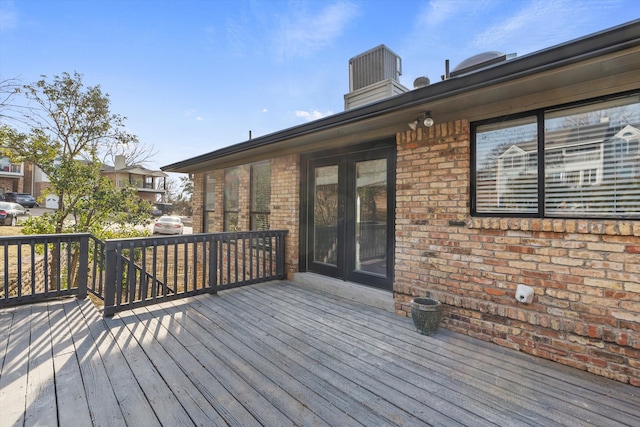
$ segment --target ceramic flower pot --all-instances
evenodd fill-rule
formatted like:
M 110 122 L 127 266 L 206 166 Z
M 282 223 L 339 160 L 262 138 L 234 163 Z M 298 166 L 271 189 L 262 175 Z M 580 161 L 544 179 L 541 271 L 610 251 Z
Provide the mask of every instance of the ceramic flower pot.
M 416 331 L 424 335 L 434 335 L 437 331 L 442 315 L 442 304 L 437 300 L 429 298 L 414 298 L 411 302 L 411 315 Z

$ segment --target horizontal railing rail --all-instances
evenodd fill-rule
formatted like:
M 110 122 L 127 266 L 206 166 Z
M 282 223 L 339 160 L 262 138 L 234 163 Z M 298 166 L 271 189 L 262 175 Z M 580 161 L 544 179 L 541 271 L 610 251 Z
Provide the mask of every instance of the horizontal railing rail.
M 108 316 L 120 311 L 179 298 L 206 293 L 215 293 L 221 290 L 284 278 L 285 274 L 284 265 L 285 229 L 262 231 L 237 232 L 109 240 L 105 242 L 106 268 L 104 294 L 104 315 Z
M 104 303 L 103 315 L 108 316 L 123 310 L 203 293 L 213 293 L 225 289 L 285 278 L 284 259 L 286 230 L 241 232 L 186 235 L 107 240 L 103 242 L 89 234 L 36 235 L 3 237 L 0 241 L 0 279 L 4 283 L 0 290 L 0 307 L 48 300 L 73 295 L 84 299 L 89 292 Z

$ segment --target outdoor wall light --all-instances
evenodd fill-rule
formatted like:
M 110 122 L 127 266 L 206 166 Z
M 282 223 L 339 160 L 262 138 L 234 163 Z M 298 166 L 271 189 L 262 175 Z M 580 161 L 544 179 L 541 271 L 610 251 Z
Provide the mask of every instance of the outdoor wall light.
M 434 125 L 434 121 L 432 117 L 430 112 L 426 112 L 425 115 L 425 117 L 423 121 L 424 126 L 428 128 L 433 126 Z
M 421 114 L 413 121 L 407 124 L 411 130 L 416 130 L 419 124 L 422 123 L 424 126 L 428 128 L 433 126 L 434 122 L 433 118 L 431 116 L 430 110 L 426 112 Z

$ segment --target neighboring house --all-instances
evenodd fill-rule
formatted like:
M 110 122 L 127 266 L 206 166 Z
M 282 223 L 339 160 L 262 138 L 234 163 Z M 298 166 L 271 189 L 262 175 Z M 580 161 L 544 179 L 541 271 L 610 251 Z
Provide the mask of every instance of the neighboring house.
M 138 197 L 151 203 L 165 203 L 166 195 L 165 191 L 167 174 L 159 170 L 150 170 L 138 165 L 128 166 L 124 164 L 124 158 L 119 155 L 116 159 L 117 166 L 102 165 L 101 174 L 108 178 L 120 188 L 130 185 L 136 186 Z M 9 191 L 30 193 L 39 200 L 43 200 L 48 194 L 47 189 L 50 185 L 47 175 L 38 167 L 28 162 L 19 165 L 11 164 L 8 158 L 0 158 L 0 194 Z
M 166 202 L 166 182 L 167 174 L 159 170 L 150 170 L 139 165 L 126 165 L 124 156 L 116 156 L 114 166 L 107 165 L 103 165 L 101 169 L 101 174 L 115 183 L 116 187 L 123 188 L 132 185 L 137 189 L 137 195 L 141 200 L 145 200 L 153 204 Z
M 8 157 L 0 157 L 0 194 L 3 194 L 7 192 L 23 192 L 24 178 L 23 163 L 18 164 L 12 163 Z
M 194 233 L 268 228 L 288 230 L 286 256 L 288 276 L 305 271 L 386 290 L 398 314 L 408 316 L 411 297 L 429 295 L 445 304 L 443 327 L 640 387 L 640 170 L 638 140 L 640 110 L 640 20 L 521 57 L 489 53 L 465 62 L 432 85 L 416 81 L 416 88 L 309 123 L 257 138 L 163 167 L 163 171 L 194 174 Z M 397 79 L 401 68 L 385 61 L 375 82 Z M 517 285 L 531 286 L 536 294 L 531 304 L 523 304 L 514 298 Z

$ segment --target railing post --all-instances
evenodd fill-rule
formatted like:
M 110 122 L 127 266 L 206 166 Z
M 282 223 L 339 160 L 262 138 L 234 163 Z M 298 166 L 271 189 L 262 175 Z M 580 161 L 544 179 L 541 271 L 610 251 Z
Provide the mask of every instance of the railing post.
M 87 296 L 88 269 L 89 267 L 88 263 L 89 241 L 89 235 L 83 235 L 80 237 L 79 256 L 78 271 L 77 275 L 78 281 L 78 291 L 77 299 L 85 299 Z
M 277 277 L 280 279 L 286 279 L 285 264 L 285 247 L 286 249 L 285 241 L 286 231 L 283 231 L 276 234 L 277 245 L 276 258 Z
M 218 266 L 217 262 L 218 254 L 218 240 L 215 235 L 210 237 L 209 238 L 209 272 L 208 270 L 209 276 L 208 281 L 209 283 L 210 293 L 214 294 L 217 293 L 217 288 Z
M 117 276 L 117 257 L 115 245 L 105 242 L 105 273 L 104 296 L 104 309 L 103 316 L 112 316 L 115 312 L 115 300 Z

